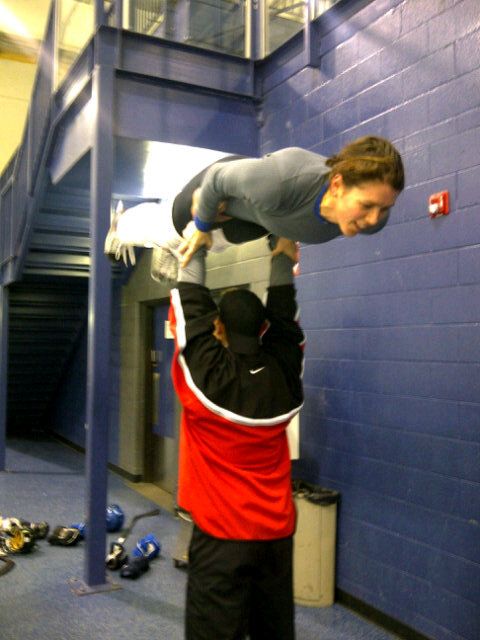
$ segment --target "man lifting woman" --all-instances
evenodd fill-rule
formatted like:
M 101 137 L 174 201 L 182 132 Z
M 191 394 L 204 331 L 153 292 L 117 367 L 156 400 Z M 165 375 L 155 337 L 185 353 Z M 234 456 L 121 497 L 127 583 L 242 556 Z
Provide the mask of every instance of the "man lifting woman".
M 405 184 L 401 156 L 387 140 L 368 136 L 351 143 L 330 159 L 299 148 L 283 149 L 258 159 L 227 157 L 211 165 L 189 183 L 175 199 L 170 216 L 162 208 L 165 225 L 159 225 L 159 207 L 148 207 L 146 229 L 135 237 L 135 225 L 122 225 L 120 215 L 116 227 L 111 229 L 106 251 L 120 254 L 134 244 L 156 247 L 161 256 L 155 278 L 176 281 L 171 293 L 170 326 L 176 343 L 171 375 L 182 407 L 180 430 L 178 506 L 191 514 L 194 526 L 189 552 L 185 624 L 185 640 L 294 640 L 293 541 L 296 517 L 292 494 L 290 459 L 286 431 L 288 424 L 302 407 L 303 335 L 298 319 L 293 273 L 297 242 L 324 243 L 342 235 L 350 237 L 379 232 L 387 222 L 390 210 Z M 207 251 L 269 235 L 270 277 L 266 305 L 252 292 L 245 288 L 228 291 L 217 305 L 205 283 Z M 140 205 L 121 215 L 144 215 Z

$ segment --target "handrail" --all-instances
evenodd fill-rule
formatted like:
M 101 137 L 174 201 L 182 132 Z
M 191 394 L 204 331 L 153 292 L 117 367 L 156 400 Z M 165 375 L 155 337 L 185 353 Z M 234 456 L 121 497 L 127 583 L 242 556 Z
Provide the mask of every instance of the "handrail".
M 39 169 L 39 161 L 45 137 L 49 127 L 53 81 L 55 34 L 55 0 L 50 5 L 45 34 L 40 49 L 37 68 L 27 117 L 19 147 L 4 171 L 0 185 L 0 268 L 16 259 L 27 225 L 27 217 Z M 0 280 L 4 280 L 2 272 Z

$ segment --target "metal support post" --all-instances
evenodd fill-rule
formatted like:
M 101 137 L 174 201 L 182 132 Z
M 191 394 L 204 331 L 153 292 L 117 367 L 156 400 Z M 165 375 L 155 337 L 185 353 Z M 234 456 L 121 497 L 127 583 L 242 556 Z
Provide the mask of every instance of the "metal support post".
M 105 19 L 104 0 L 95 0 L 94 13 L 94 17 L 95 31 L 101 26 L 105 24 Z
M 6 431 L 7 409 L 7 395 L 8 381 L 7 377 L 8 371 L 8 336 L 9 314 L 9 292 L 8 288 L 4 286 L 0 286 L 0 471 L 4 471 L 6 463 Z
M 112 66 L 96 65 L 93 74 L 92 99 L 95 115 L 91 153 L 90 176 L 90 203 L 91 269 L 89 285 L 87 378 L 86 416 L 87 420 L 86 453 L 86 470 L 87 480 L 86 506 L 88 525 L 86 564 L 86 584 L 90 586 L 105 583 L 106 528 L 105 524 L 107 492 L 108 438 L 109 416 L 111 328 L 111 265 L 102 250 L 110 222 L 110 207 L 113 176 L 113 147 L 114 75 Z
M 262 59 L 267 55 L 268 31 L 268 10 L 266 0 L 247 0 L 246 9 L 245 47 L 245 55 L 252 60 L 258 60 Z
M 123 28 L 123 0 L 116 0 L 115 3 L 115 26 L 118 30 Z
M 304 64 L 311 67 L 318 68 L 320 67 L 320 40 L 318 32 L 318 23 L 314 21 L 314 8 L 308 0 L 304 6 L 304 27 L 303 31 L 304 49 Z

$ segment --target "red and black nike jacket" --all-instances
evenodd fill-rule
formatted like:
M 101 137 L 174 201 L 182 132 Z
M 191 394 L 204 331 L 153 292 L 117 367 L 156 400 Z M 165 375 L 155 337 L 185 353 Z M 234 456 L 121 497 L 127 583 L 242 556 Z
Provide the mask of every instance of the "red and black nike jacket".
M 175 338 L 175 353 L 172 365 L 172 378 L 183 409 L 181 418 L 178 504 L 189 512 L 198 527 L 214 537 L 239 540 L 265 540 L 282 538 L 292 534 L 295 526 L 295 514 L 291 489 L 291 468 L 286 432 L 289 421 L 300 410 L 303 401 L 302 382 L 304 336 L 295 318 L 297 309 L 293 284 L 269 287 L 266 307 L 269 326 L 258 349 L 243 354 L 226 348 L 212 335 L 213 322 L 219 313 L 208 289 L 198 284 L 180 282 L 171 295 L 170 326 Z

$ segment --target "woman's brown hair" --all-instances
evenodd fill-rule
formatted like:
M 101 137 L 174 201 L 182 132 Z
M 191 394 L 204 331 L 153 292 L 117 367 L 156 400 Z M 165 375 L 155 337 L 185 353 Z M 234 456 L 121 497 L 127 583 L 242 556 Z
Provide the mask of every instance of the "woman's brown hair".
M 337 174 L 341 175 L 346 186 L 349 187 L 358 186 L 362 183 L 374 181 L 379 181 L 390 185 L 394 190 L 399 192 L 403 190 L 405 183 L 404 170 L 401 156 L 392 143 L 385 139 L 373 136 L 365 136 L 353 141 L 347 145 L 337 154 L 327 159 L 326 165 L 331 168 L 330 176 Z

